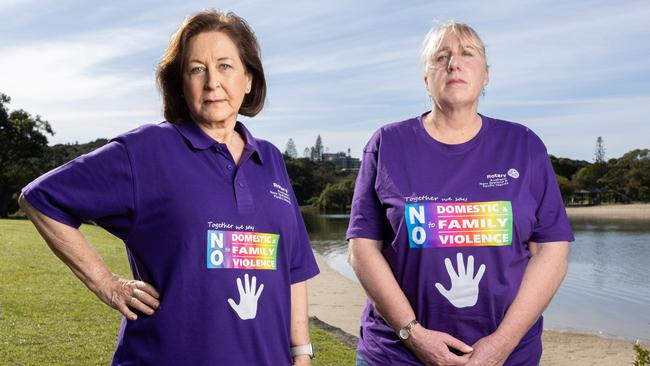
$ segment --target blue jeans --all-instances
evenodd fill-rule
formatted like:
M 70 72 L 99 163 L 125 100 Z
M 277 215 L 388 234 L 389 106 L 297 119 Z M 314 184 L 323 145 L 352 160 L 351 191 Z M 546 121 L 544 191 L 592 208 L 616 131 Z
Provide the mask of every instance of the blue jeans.
M 371 366 L 369 363 L 364 360 L 360 354 L 360 353 L 357 352 L 356 355 L 356 366 Z

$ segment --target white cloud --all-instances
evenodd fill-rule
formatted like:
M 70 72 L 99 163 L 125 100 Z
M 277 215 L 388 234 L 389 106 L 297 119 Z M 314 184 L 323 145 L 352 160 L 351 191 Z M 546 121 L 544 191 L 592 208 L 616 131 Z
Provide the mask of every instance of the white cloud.
M 205 1 L 159 6 L 154 2 L 106 4 L 99 6 L 82 2 L 55 2 L 42 7 L 34 3 L 17 4 L 11 1 L 0 3 L 0 12 L 11 21 L 0 24 L 9 41 L 0 45 L 0 90 L 13 98 L 11 108 L 23 108 L 52 122 L 57 133 L 52 142 L 82 141 L 112 136 L 141 124 L 161 120 L 160 101 L 154 82 L 154 67 L 172 32 L 189 13 L 208 7 L 231 9 L 248 20 L 260 39 L 269 86 L 268 108 L 250 122 L 256 132 L 283 147 L 292 136 L 299 147 L 312 145 L 319 132 L 333 152 L 351 147 L 356 155 L 378 125 L 415 116 L 428 108 L 418 56 L 421 39 L 431 25 L 454 17 L 475 26 L 487 43 L 492 79 L 479 109 L 490 116 L 524 121 L 541 134 L 551 151 L 567 157 L 591 157 L 594 138 L 585 132 L 604 136 L 610 153 L 625 152 L 644 143 L 639 136 L 650 136 L 649 127 L 643 122 L 648 114 L 647 85 L 650 73 L 649 51 L 642 41 L 650 35 L 650 9 L 643 0 L 611 3 L 500 0 L 496 2 L 416 2 L 408 5 L 387 1 L 369 3 L 228 1 L 217 4 Z M 52 12 L 85 19 L 53 34 L 30 33 L 33 24 L 49 24 Z

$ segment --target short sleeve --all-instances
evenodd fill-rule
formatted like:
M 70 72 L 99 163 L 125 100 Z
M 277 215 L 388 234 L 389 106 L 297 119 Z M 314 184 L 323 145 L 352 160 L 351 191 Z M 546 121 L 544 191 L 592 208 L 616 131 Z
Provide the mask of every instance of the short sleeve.
M 88 154 L 83 155 L 41 176 L 23 188 L 22 193 L 29 203 L 39 211 L 51 218 L 67 225 L 78 228 L 83 221 L 90 220 L 95 222 L 120 238 L 125 238 L 133 223 L 134 211 L 134 187 L 130 161 L 125 145 L 118 141 L 112 141 L 102 147 Z
M 559 241 L 575 241 L 571 226 L 568 219 L 562 198 L 554 172 L 546 148 L 541 140 L 531 132 L 532 139 L 530 144 L 531 168 L 532 176 L 531 191 L 536 202 L 537 202 L 536 221 L 530 241 L 541 243 Z
M 347 240 L 354 238 L 363 238 L 375 240 L 383 240 L 384 232 L 383 224 L 385 220 L 382 206 L 376 188 L 376 183 L 378 171 L 378 167 L 380 138 L 380 131 L 377 131 L 372 137 L 364 149 L 360 169 L 356 180 L 350 215 L 350 221 L 346 235 Z
M 293 284 L 305 281 L 315 276 L 320 272 L 312 249 L 310 240 L 302 216 L 297 199 L 290 183 L 288 187 L 293 209 L 295 221 L 291 235 L 290 249 L 290 283 Z M 278 150 L 278 162 L 282 165 L 286 181 L 290 182 L 282 156 Z

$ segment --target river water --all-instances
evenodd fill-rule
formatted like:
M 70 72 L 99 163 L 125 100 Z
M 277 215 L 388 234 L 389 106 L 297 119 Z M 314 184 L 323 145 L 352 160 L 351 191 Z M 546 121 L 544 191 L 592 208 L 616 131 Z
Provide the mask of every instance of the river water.
M 608 337 L 650 342 L 650 223 L 641 221 L 593 220 L 571 220 L 576 241 L 571 244 L 568 273 L 561 287 L 544 314 L 546 329 L 592 333 Z M 330 266 L 345 276 L 358 282 L 347 261 L 347 245 L 345 233 L 349 219 L 347 215 L 318 215 L 306 213 L 304 217 L 314 249 L 324 256 Z

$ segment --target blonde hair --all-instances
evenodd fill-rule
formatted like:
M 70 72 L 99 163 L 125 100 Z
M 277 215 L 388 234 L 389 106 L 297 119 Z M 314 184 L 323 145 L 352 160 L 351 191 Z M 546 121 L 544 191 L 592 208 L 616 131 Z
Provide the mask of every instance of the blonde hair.
M 421 60 L 425 69 L 425 71 L 434 55 L 439 49 L 442 41 L 446 35 L 450 33 L 458 37 L 461 47 L 471 46 L 477 50 L 484 61 L 487 69 L 487 63 L 485 47 L 477 32 L 467 24 L 453 20 L 450 20 L 442 24 L 433 27 L 427 34 L 422 45 L 421 56 Z

